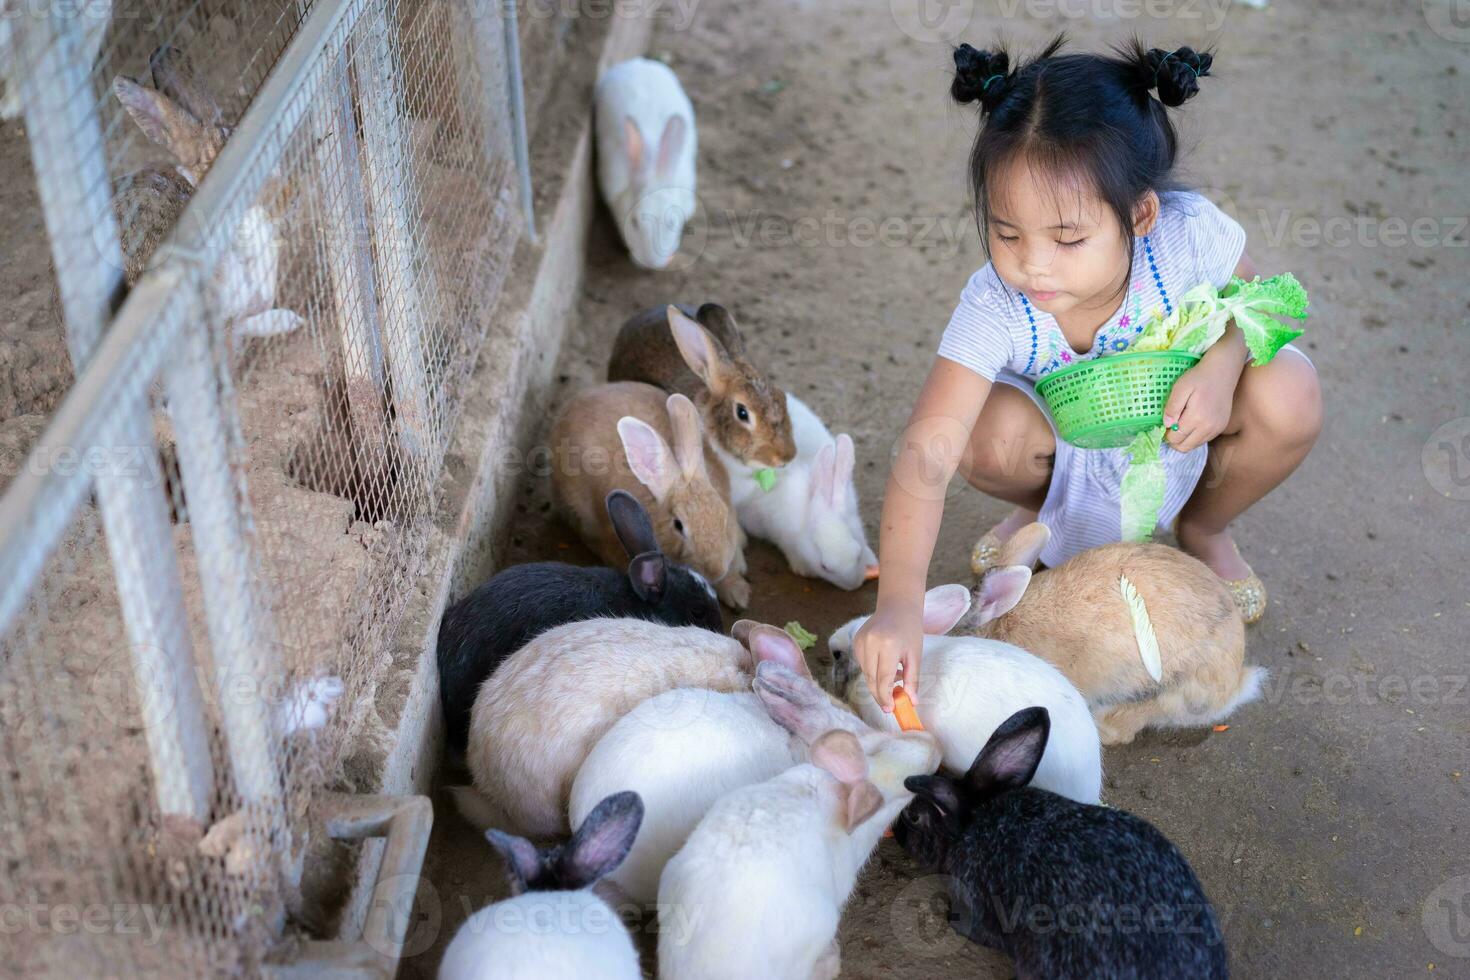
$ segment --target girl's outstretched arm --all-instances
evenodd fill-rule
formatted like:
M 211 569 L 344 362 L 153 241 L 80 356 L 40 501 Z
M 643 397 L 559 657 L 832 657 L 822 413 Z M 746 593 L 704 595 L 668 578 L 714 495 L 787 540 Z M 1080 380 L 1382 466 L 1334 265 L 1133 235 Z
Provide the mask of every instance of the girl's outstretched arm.
M 947 486 L 968 448 L 975 424 L 991 387 L 991 382 L 967 368 L 944 358 L 936 358 L 902 435 L 884 496 L 879 544 L 881 574 L 877 609 L 854 640 L 854 653 L 877 703 L 886 711 L 892 711 L 892 695 L 898 663 L 903 663 L 905 690 L 916 697 L 922 647 L 922 609 L 928 569 L 942 517 Z

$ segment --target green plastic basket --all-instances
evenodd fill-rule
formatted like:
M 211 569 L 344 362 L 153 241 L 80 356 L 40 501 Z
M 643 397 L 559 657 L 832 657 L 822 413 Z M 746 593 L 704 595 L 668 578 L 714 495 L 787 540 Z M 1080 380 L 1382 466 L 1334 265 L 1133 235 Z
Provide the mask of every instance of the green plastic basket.
M 1116 354 L 1083 361 L 1054 372 L 1038 381 L 1035 388 L 1049 406 L 1060 438 L 1078 447 L 1090 449 L 1126 447 L 1140 432 L 1162 424 L 1164 405 L 1177 378 L 1201 359 L 1199 355 L 1177 351 Z

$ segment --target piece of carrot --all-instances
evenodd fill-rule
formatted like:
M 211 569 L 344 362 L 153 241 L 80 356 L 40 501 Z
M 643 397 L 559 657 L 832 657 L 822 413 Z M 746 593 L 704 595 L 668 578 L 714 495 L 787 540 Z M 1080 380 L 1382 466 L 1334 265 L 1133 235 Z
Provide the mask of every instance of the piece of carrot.
M 1227 724 L 1214 725 L 1212 730 L 1217 733 L 1222 732 L 1228 731 L 1231 726 Z
M 880 567 L 877 563 L 865 568 L 864 581 L 872 581 L 879 579 Z
M 902 685 L 896 685 L 893 691 L 893 704 L 895 717 L 903 731 L 920 731 L 924 730 L 916 710 L 910 697 Z

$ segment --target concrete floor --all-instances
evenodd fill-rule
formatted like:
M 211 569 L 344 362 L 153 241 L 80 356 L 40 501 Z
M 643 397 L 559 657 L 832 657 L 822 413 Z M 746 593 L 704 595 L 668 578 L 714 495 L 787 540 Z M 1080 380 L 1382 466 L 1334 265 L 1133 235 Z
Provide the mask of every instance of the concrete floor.
M 1266 619 L 1249 631 L 1248 658 L 1272 670 L 1265 699 L 1239 712 L 1228 731 L 1150 735 L 1106 754 L 1106 800 L 1150 819 L 1183 848 L 1219 911 L 1237 977 L 1470 977 L 1470 661 L 1470 337 L 1464 281 L 1470 193 L 1462 173 L 1470 124 L 1470 38 L 1435 6 L 1284 0 L 1262 12 L 1210 2 L 1166 4 L 1169 20 L 1131 17 L 1155 5 L 959 2 L 948 5 L 950 34 L 980 45 L 1002 32 L 1019 50 L 1033 50 L 1060 28 L 1089 50 L 1138 32 L 1149 45 L 1214 42 L 1219 66 L 1185 114 L 1186 178 L 1234 213 L 1250 233 L 1249 251 L 1264 273 L 1290 269 L 1310 288 L 1314 310 L 1303 342 L 1324 379 L 1329 419 L 1317 448 L 1292 480 L 1238 521 L 1239 546 L 1273 593 Z M 600 379 L 612 335 L 627 312 L 672 300 L 720 300 L 738 311 L 753 357 L 857 442 L 864 515 L 874 529 L 889 455 L 963 282 L 982 261 L 966 198 L 965 163 L 974 117 L 948 104 L 949 44 L 930 42 L 910 0 L 836 8 L 807 0 L 707 0 L 662 21 L 652 49 L 678 69 L 698 109 L 703 220 L 686 236 L 687 268 L 658 275 L 632 269 L 604 212 L 597 221 L 580 315 L 561 367 L 566 391 Z M 919 876 L 887 841 L 863 877 L 843 919 L 844 977 L 1011 977 L 1009 963 L 948 933 L 936 919 L 935 881 Z M 429 976 L 457 923 L 500 891 L 498 863 L 442 797 L 426 872 L 438 909 L 411 936 L 404 976 Z M 779 555 L 764 545 L 752 548 L 753 616 L 780 624 L 794 618 L 821 635 L 874 602 L 874 586 L 846 594 L 783 572 Z M 930 582 L 966 581 L 969 544 L 1006 511 L 1001 504 L 956 486 L 947 510 Z M 545 520 L 547 487 L 526 485 L 507 560 L 589 559 L 568 529 Z M 1395 230 L 1398 222 L 1427 229 L 1417 244 Z M 874 242 L 877 227 L 900 229 Z

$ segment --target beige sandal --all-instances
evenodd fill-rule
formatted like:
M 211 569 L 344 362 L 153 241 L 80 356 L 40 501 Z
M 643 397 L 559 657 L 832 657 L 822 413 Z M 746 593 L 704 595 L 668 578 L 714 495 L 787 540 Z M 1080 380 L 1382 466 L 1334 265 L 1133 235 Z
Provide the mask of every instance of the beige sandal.
M 1252 569 L 1247 578 L 1239 580 L 1225 580 L 1227 585 L 1246 625 L 1255 624 L 1263 618 L 1268 601 L 1268 594 L 1265 585 Z M 1235 547 L 1236 555 L 1240 555 L 1238 547 Z
M 1223 580 L 1241 614 L 1245 625 L 1253 625 L 1262 619 L 1268 603 L 1268 594 L 1263 582 L 1250 567 L 1247 562 L 1248 577 L 1237 580 Z M 1178 517 L 1171 525 L 1171 532 L 1178 538 Z M 1241 557 L 1238 546 L 1231 542 L 1237 556 Z

